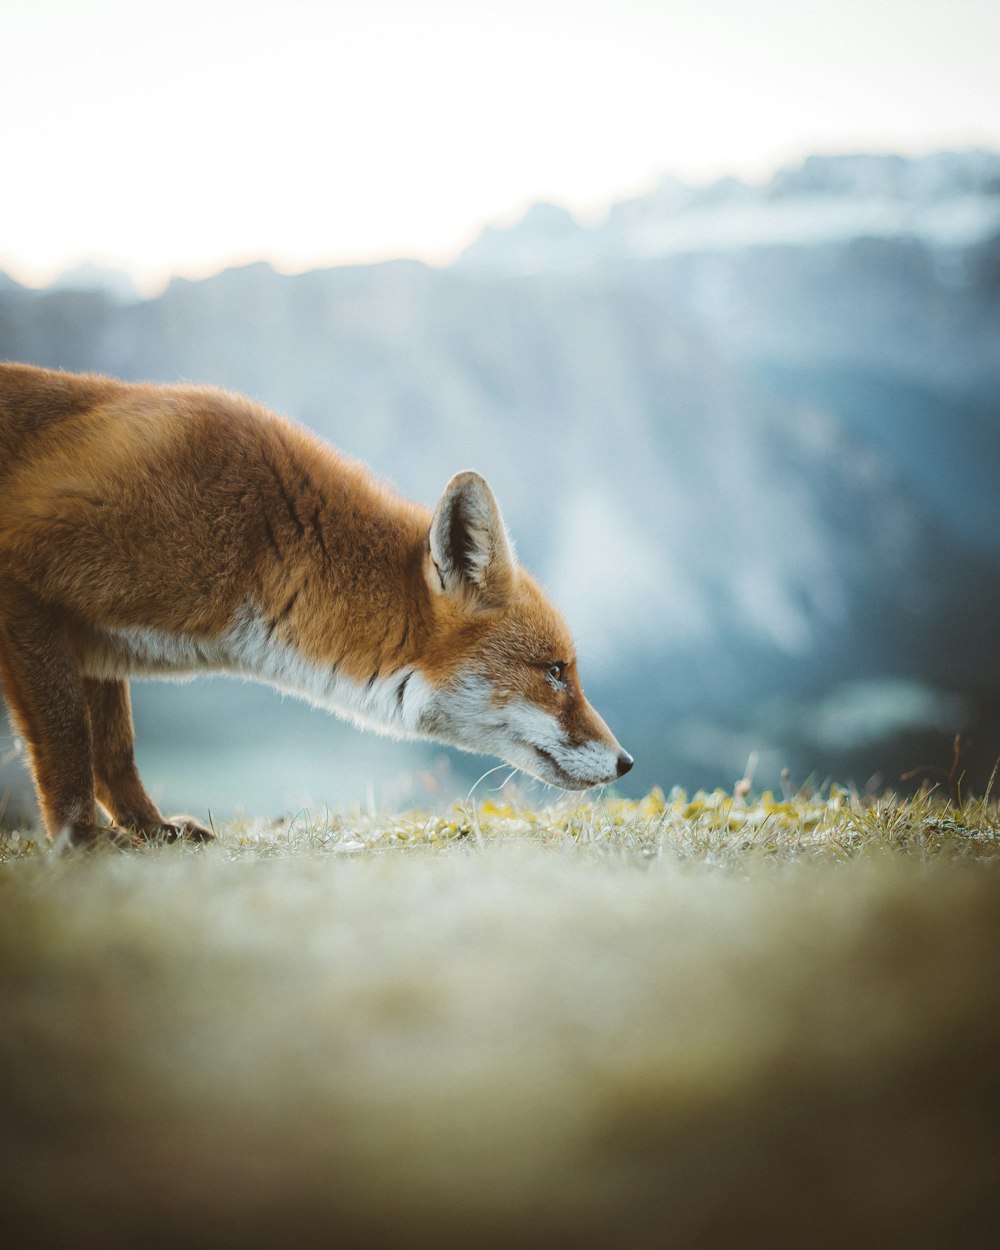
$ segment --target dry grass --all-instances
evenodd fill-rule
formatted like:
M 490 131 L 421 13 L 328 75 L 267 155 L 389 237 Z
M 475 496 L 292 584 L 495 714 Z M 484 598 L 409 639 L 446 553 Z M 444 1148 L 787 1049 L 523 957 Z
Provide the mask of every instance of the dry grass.
M 216 845 L 53 855 L 9 834 L 0 855 L 0 1176 L 5 1223 L 19 1246 L 404 1246 L 772 1248 L 993 1245 L 1000 1206 L 1000 806 L 984 801 L 957 808 L 935 798 L 866 800 L 836 791 L 794 796 L 671 795 L 533 810 L 518 803 L 458 809 L 448 817 L 342 817 L 226 826 Z

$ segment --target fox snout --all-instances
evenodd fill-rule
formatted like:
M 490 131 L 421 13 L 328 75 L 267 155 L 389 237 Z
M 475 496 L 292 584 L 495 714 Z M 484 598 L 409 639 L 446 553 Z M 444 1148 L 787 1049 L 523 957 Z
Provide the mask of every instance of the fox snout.
M 547 704 L 522 694 L 498 689 L 497 683 L 485 675 L 464 676 L 439 689 L 428 699 L 422 730 L 429 736 L 484 754 L 492 754 L 541 781 L 573 792 L 616 781 L 631 769 L 634 762 L 583 696 L 582 690 L 555 692 Z
M 630 754 L 619 747 L 616 756 L 609 757 L 608 763 L 613 757 L 613 771 L 589 769 L 590 759 L 584 759 L 584 771 L 578 771 L 571 761 L 562 763 L 547 749 L 535 747 L 536 752 L 544 767 L 526 770 L 539 779 L 569 790 L 583 790 L 598 785 L 609 783 L 623 776 L 633 767 L 634 761 Z M 588 751 L 589 756 L 597 753 Z
M 615 781 L 625 775 L 634 765 L 633 757 L 623 749 L 589 705 L 586 710 L 605 732 L 576 744 L 567 732 L 559 717 L 545 716 L 536 718 L 536 740 L 531 744 L 536 758 L 536 767 L 522 767 L 539 779 L 568 790 L 581 790 Z

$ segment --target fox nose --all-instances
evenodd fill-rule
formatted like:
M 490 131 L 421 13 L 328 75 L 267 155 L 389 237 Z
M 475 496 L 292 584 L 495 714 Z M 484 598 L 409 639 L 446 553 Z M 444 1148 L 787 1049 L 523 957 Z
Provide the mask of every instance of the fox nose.
M 634 759 L 628 752 L 622 750 L 618 757 L 617 764 L 617 776 L 620 777 L 627 773 L 633 767 Z

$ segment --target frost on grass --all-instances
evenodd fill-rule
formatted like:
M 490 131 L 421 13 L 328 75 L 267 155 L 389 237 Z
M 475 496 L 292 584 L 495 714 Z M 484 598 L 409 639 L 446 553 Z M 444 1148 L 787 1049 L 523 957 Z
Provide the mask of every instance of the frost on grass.
M 997 804 L 950 805 L 936 797 L 867 799 L 834 789 L 787 796 L 677 793 L 534 809 L 520 802 L 466 804 L 445 815 L 341 816 L 229 824 L 207 850 L 181 846 L 54 856 L 9 837 L 0 867 L 0 1170 L 6 1224 L 28 1244 L 685 1247 L 978 1246 L 1000 1215 L 996 1178 L 1000 1100 L 1000 892 Z
M 980 857 L 995 854 L 1000 806 L 987 802 L 969 803 L 959 811 L 936 796 L 862 798 L 836 786 L 821 792 L 796 794 L 776 799 L 772 793 L 743 796 L 718 791 L 691 796 L 677 789 L 667 798 L 657 789 L 640 800 L 606 799 L 599 801 L 565 800 L 540 810 L 518 801 L 459 804 L 445 816 L 413 813 L 398 817 L 359 813 L 316 821 L 303 814 L 288 822 L 243 824 L 223 830 L 223 842 L 229 854 L 279 854 L 293 849 L 357 854 L 398 849 L 441 849 L 464 842 L 479 848 L 510 844 L 542 846 L 567 851 L 574 846 L 589 854 L 645 859 L 653 857 L 743 869 L 759 858 L 849 857 L 888 851 Z

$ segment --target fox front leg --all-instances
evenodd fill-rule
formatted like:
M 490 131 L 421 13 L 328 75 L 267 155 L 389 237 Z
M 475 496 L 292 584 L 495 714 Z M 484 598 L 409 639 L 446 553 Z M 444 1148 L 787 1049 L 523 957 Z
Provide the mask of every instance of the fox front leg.
M 208 829 L 188 817 L 164 818 L 142 785 L 134 758 L 134 731 L 128 685 L 124 680 L 84 679 L 83 687 L 91 727 L 96 798 L 117 824 L 142 835 L 145 839 L 173 841 L 181 838 L 196 841 L 208 841 L 214 838 Z

